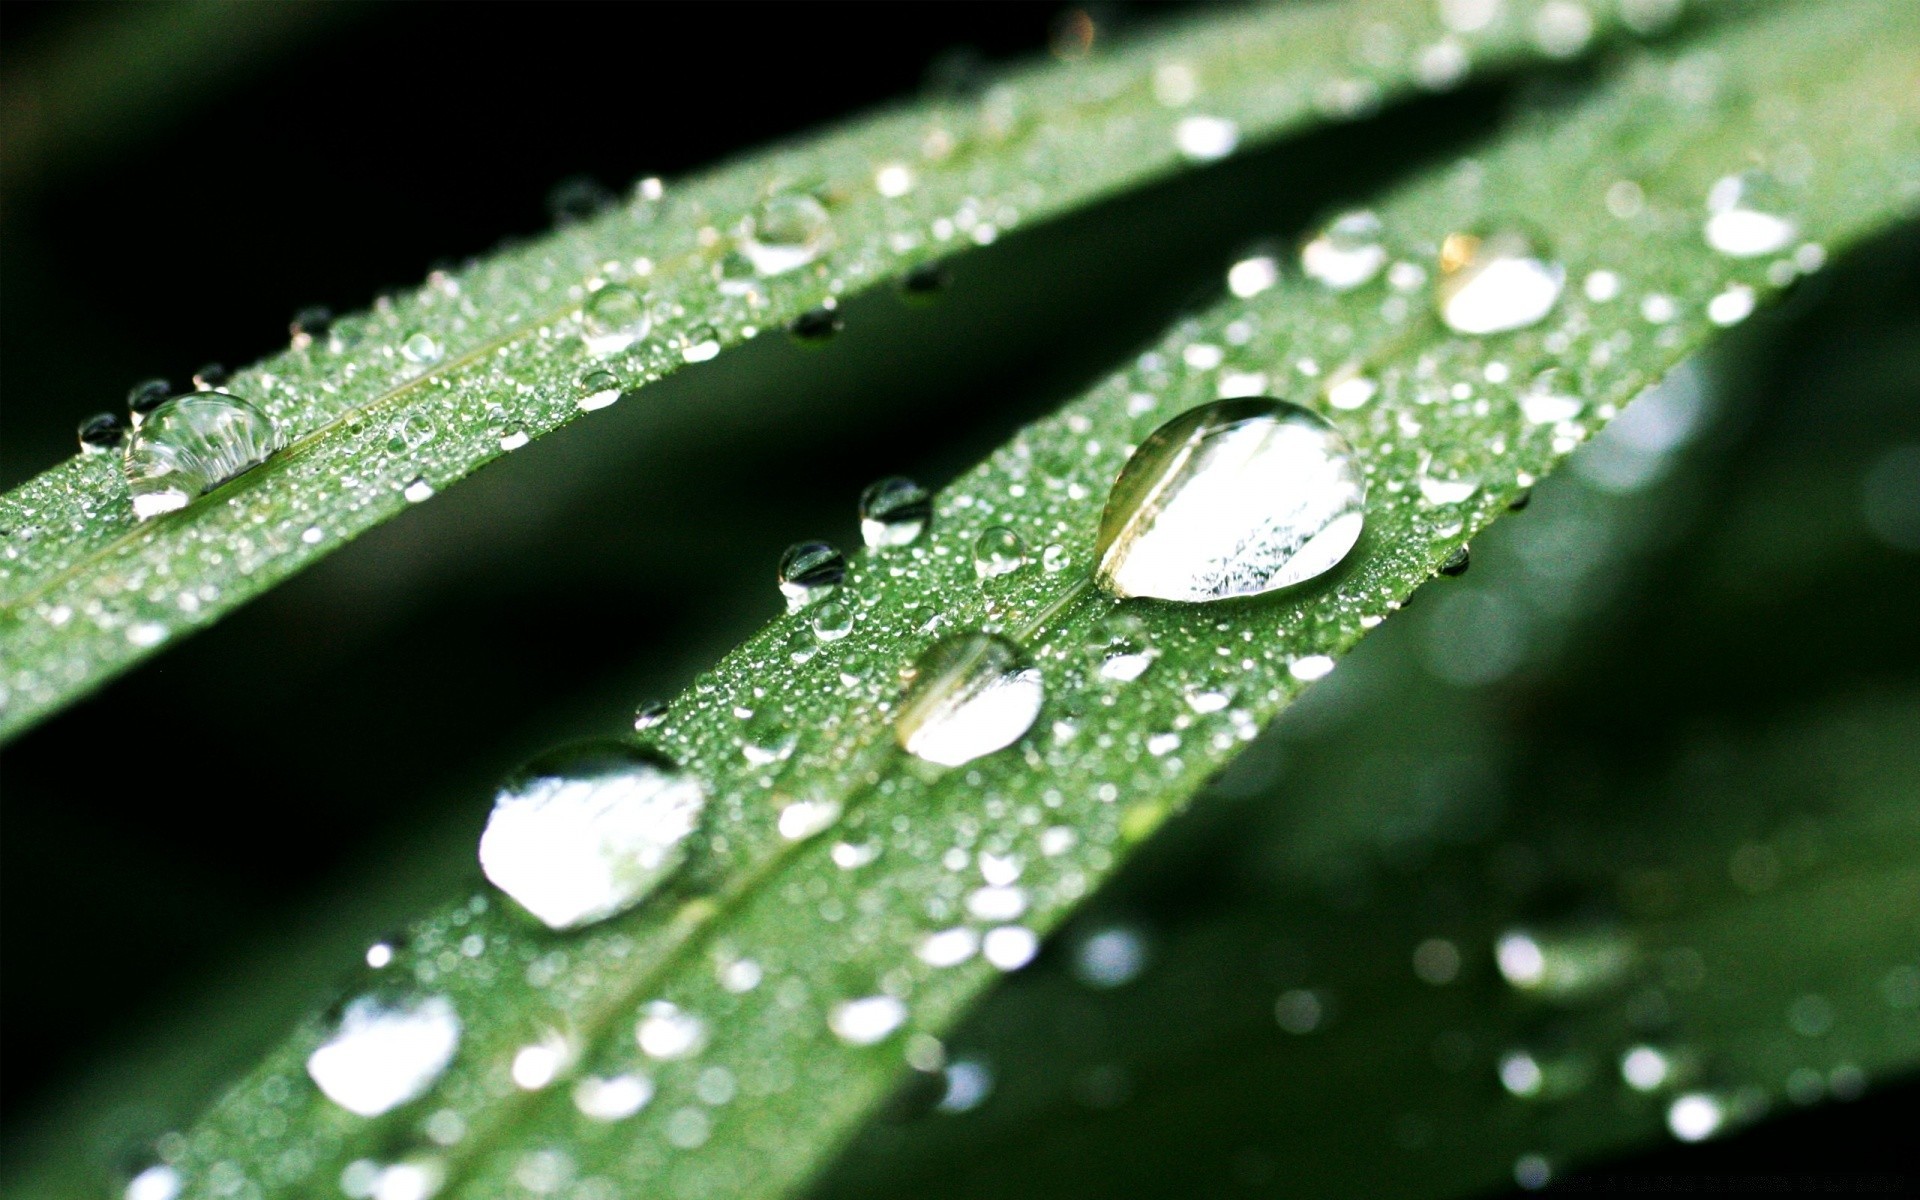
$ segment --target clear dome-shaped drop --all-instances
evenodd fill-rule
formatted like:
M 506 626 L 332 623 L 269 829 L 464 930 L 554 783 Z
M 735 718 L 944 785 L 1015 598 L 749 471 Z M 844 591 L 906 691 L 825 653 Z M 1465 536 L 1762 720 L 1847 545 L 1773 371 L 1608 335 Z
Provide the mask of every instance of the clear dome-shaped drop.
M 1708 216 L 1703 227 L 1703 236 L 1710 247 L 1719 252 L 1737 258 L 1756 257 L 1784 250 L 1798 234 L 1797 223 L 1782 214 L 1787 202 L 1778 183 L 1769 175 L 1754 170 L 1723 177 L 1712 186 L 1707 197 Z
M 803 193 L 787 193 L 770 198 L 757 207 L 746 223 L 739 248 L 759 274 L 766 276 L 782 274 L 814 262 L 832 241 L 831 216 L 817 198 Z
M 89 417 L 78 426 L 77 435 L 80 452 L 85 455 L 98 455 L 121 447 L 127 436 L 126 426 L 115 413 L 103 412 Z
M 1017 646 L 1002 636 L 973 631 L 946 638 L 925 651 L 906 672 L 907 688 L 895 725 L 896 740 L 911 755 L 942 766 L 958 766 L 1011 745 L 1032 727 L 1045 697 L 1040 671 L 1028 664 Z
M 919 538 L 931 519 L 931 498 L 925 489 L 911 480 L 899 477 L 889 477 L 874 483 L 861 494 L 859 505 L 859 519 L 863 540 L 868 547 L 879 549 L 908 545 Z
M 1029 561 L 1026 545 L 1017 532 L 1005 526 L 997 525 L 986 529 L 974 540 L 973 559 L 977 576 L 983 580 L 996 578 L 1021 570 Z
M 488 880 L 551 928 L 568 929 L 602 920 L 636 905 L 660 885 L 687 857 L 686 841 L 695 828 L 708 798 L 699 781 L 659 754 L 611 739 L 568 746 L 535 760 L 501 785 L 479 844 L 479 860 Z
M 1565 283 L 1565 266 L 1549 259 L 1531 236 L 1514 229 L 1507 229 L 1488 233 L 1455 233 L 1443 240 L 1440 257 L 1440 273 L 1436 285 L 1436 304 L 1443 321 L 1456 332 L 1474 335 L 1488 335 L 1525 328 L 1541 321 L 1556 305 Z
M 651 332 L 652 318 L 645 300 L 635 289 L 619 284 L 608 284 L 591 294 L 582 309 L 581 322 L 583 342 L 590 353 L 600 356 L 612 355 L 627 349 Z
M 1182 413 L 1149 436 L 1123 468 L 1109 495 L 1096 544 L 1096 583 L 1114 596 L 1200 602 L 1256 595 L 1305 582 L 1335 567 L 1355 546 L 1364 525 L 1365 481 L 1350 445 L 1329 422 L 1300 406 L 1266 397 L 1217 401 Z
M 181 394 L 150 410 L 126 445 L 123 464 L 136 517 L 146 519 L 182 508 L 195 498 L 263 462 L 285 444 L 274 422 L 251 402 L 223 392 L 207 391 Z
M 306 1066 L 310 1078 L 330 1100 L 349 1111 L 367 1117 L 380 1115 L 425 1094 L 450 1063 L 461 1039 L 461 1023 L 450 999 L 440 995 L 366 995 L 347 1002 L 324 1042 L 309 1055 Z
M 1322 232 L 1304 245 L 1301 252 L 1302 269 L 1307 276 L 1335 291 L 1346 291 L 1363 285 L 1377 276 L 1388 260 L 1382 223 L 1376 214 L 1366 209 L 1341 214 Z
M 789 547 L 780 560 L 777 576 L 779 588 L 786 599 L 789 612 L 797 612 L 828 596 L 839 586 L 846 574 L 846 560 L 842 552 L 830 544 L 822 542 L 802 542 Z

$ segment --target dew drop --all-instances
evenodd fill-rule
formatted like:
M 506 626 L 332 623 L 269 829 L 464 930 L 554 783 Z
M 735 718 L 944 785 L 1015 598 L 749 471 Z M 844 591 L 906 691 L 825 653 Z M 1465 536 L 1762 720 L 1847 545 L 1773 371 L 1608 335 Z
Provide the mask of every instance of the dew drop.
M 665 701 L 654 700 L 642 704 L 636 709 L 633 725 L 636 732 L 643 732 L 659 726 L 664 722 L 669 712 L 669 708 Z
M 973 558 L 976 574 L 983 580 L 1003 576 L 1019 570 L 1028 563 L 1025 544 L 1016 532 L 1006 526 L 992 526 L 981 533 L 975 541 Z
M 149 411 L 126 446 L 123 463 L 135 514 L 142 520 L 182 508 L 194 499 L 263 462 L 284 444 L 279 430 L 267 415 L 248 401 L 224 392 L 191 392 L 170 399 Z
M 1624 977 L 1635 961 L 1634 947 L 1622 934 L 1610 929 L 1567 929 L 1547 931 L 1516 929 L 1504 933 L 1495 941 L 1495 962 L 1504 980 L 1517 991 L 1558 999 L 1578 999 L 1610 986 Z
M 1373 280 L 1386 264 L 1389 256 L 1383 240 L 1384 230 L 1378 215 L 1368 210 L 1359 210 L 1340 215 L 1322 232 L 1306 243 L 1301 252 L 1302 269 L 1307 276 L 1336 291 L 1347 291 Z
M 816 638 L 822 642 L 833 642 L 845 637 L 852 630 L 855 619 L 851 606 L 834 601 L 828 601 L 819 605 L 815 610 L 811 624 Z
M 349 1002 L 328 1037 L 307 1059 L 307 1072 L 322 1093 L 339 1106 L 362 1116 L 377 1116 L 423 1095 L 450 1063 L 460 1040 L 461 1024 L 450 1000 L 440 995 L 389 997 L 363 995 Z
M 412 333 L 403 339 L 400 348 L 401 356 L 414 365 L 428 365 L 439 362 L 445 352 L 440 343 L 430 334 L 421 331 Z
M 620 353 L 648 335 L 652 327 L 652 317 L 645 299 L 634 289 L 621 284 L 607 284 L 591 294 L 582 309 L 581 318 L 582 339 L 588 351 L 594 355 L 605 356 Z
M 795 340 L 804 344 L 818 344 L 829 340 L 844 327 L 844 321 L 836 309 L 825 306 L 805 311 L 789 323 L 788 332 Z
M 1710 188 L 1707 199 L 1708 216 L 1703 227 L 1703 236 L 1711 248 L 1732 257 L 1747 258 L 1774 253 L 1784 249 L 1798 235 L 1797 223 L 1781 214 L 1787 206 L 1778 183 L 1769 175 L 1754 170 L 1723 177 Z
M 290 343 L 294 349 L 304 349 L 326 336 L 334 320 L 334 313 L 324 305 L 312 305 L 295 312 L 289 324 Z
M 1443 560 L 1437 569 L 1442 576 L 1457 577 L 1465 574 L 1471 566 L 1470 549 L 1465 543 L 1454 548 Z
M 165 1163 L 154 1163 L 137 1172 L 126 1184 L 121 1194 L 121 1200 L 175 1200 L 184 1190 L 184 1180 L 177 1169 Z
M 1002 636 L 971 631 L 949 637 L 931 647 L 907 670 L 907 688 L 895 726 L 897 742 L 911 755 L 944 766 L 958 766 L 1011 745 L 1034 724 L 1045 694 L 1039 671 L 1026 663 L 1018 647 Z
M 678 1060 L 697 1054 L 705 1046 L 708 1034 L 705 1022 L 695 1014 L 689 1013 L 668 1001 L 653 1001 L 644 1006 L 635 1030 L 636 1041 L 640 1049 L 650 1057 L 662 1060 Z
M 1222 400 L 1184 412 L 1151 434 L 1123 468 L 1107 501 L 1096 546 L 1096 582 L 1112 595 L 1196 602 L 1256 595 L 1304 582 L 1331 570 L 1353 549 L 1364 523 L 1365 484 L 1350 446 L 1332 425 L 1298 404 L 1263 398 Z
M 863 541 L 870 548 L 881 549 L 909 545 L 921 536 L 931 519 L 931 499 L 926 490 L 911 480 L 899 477 L 889 477 L 874 483 L 862 493 L 859 503 L 859 518 Z
M 577 404 L 582 411 L 594 411 L 608 407 L 621 398 L 621 382 L 618 376 L 608 370 L 593 370 L 584 375 L 580 382 L 580 392 Z
M 1271 254 L 1260 253 L 1246 256 L 1232 264 L 1227 273 L 1227 288 L 1234 296 L 1245 299 L 1258 295 L 1276 286 L 1279 280 L 1279 263 Z
M 422 477 L 415 477 L 405 485 L 402 491 L 403 498 L 410 503 L 421 503 L 431 498 L 435 493 L 434 487 Z
M 835 1005 L 828 1016 L 829 1027 L 836 1037 L 851 1045 L 861 1046 L 872 1045 L 888 1037 L 905 1023 L 908 1013 L 904 1003 L 893 996 L 877 995 L 841 1002 Z
M 1580 415 L 1584 408 L 1584 400 L 1568 391 L 1560 368 L 1548 368 L 1534 378 L 1520 398 L 1521 413 L 1529 423 L 1535 425 L 1551 425 L 1570 420 Z
M 654 1086 L 649 1077 L 636 1073 L 625 1073 L 608 1077 L 589 1076 L 580 1080 L 574 1087 L 573 1098 L 576 1109 L 583 1115 L 593 1120 L 610 1122 L 625 1119 L 640 1111 L 653 1098 Z
M 227 382 L 230 373 L 223 364 L 212 362 L 203 365 L 193 373 L 192 382 L 197 390 L 215 390 L 220 388 Z
M 533 761 L 501 785 L 479 844 L 479 860 L 488 880 L 554 930 L 591 924 L 634 906 L 659 886 L 686 858 L 686 840 L 696 826 L 707 799 L 701 783 L 659 754 L 608 739 L 567 746 Z
M 819 200 L 805 193 L 787 193 L 765 200 L 747 220 L 739 248 L 757 273 L 764 276 L 780 275 L 811 263 L 823 253 L 832 240 L 831 217 Z
M 1711 1137 L 1722 1128 L 1726 1120 L 1726 1110 L 1720 1099 L 1708 1093 L 1695 1092 L 1682 1095 L 1673 1100 L 1667 1111 L 1667 1124 L 1674 1137 L 1682 1142 L 1699 1142 Z
M 1191 161 L 1206 162 L 1215 161 L 1233 153 L 1239 143 L 1240 131 L 1236 122 L 1223 117 L 1204 115 L 1192 115 L 1178 121 L 1174 130 L 1174 143 L 1180 154 Z
M 846 573 L 846 559 L 839 550 L 825 542 L 802 542 L 789 547 L 779 562 L 777 576 L 779 588 L 786 600 L 789 612 L 797 612 L 825 598 L 838 588 Z
M 680 340 L 682 360 L 687 363 L 697 363 L 709 361 L 718 356 L 721 350 L 719 335 L 711 325 L 702 324 L 685 331 Z
M 170 383 L 166 379 L 155 378 L 143 381 L 130 388 L 126 398 L 132 427 L 137 430 L 146 417 L 174 394 Z
M 120 447 L 127 435 L 126 426 L 115 413 L 103 412 L 89 417 L 78 426 L 77 435 L 80 452 L 87 455 L 98 455 Z
M 1483 234 L 1459 233 L 1449 235 L 1442 244 L 1435 300 L 1444 323 L 1457 332 L 1474 335 L 1494 334 L 1529 327 L 1544 318 L 1557 302 L 1565 282 L 1565 267 L 1546 258 L 1531 237 L 1514 229 Z

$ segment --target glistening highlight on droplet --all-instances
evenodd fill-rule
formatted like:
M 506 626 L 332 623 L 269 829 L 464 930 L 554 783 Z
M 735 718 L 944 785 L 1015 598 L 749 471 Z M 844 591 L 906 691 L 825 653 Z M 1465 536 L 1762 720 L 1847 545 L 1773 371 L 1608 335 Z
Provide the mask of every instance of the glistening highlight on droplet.
M 192 500 L 265 461 L 284 444 L 279 430 L 268 416 L 250 402 L 224 392 L 206 391 L 181 394 L 155 407 L 146 415 L 125 447 L 123 465 L 136 517 L 146 519 L 185 507 Z
M 662 756 L 615 740 L 580 743 L 548 754 L 528 765 L 501 785 L 479 846 L 479 860 L 488 880 L 551 928 L 569 929 L 599 921 L 637 905 L 679 867 L 687 855 L 686 843 L 706 805 L 706 793 L 699 781 Z
M 450 1063 L 460 1041 L 461 1024 L 450 1000 L 440 995 L 369 996 L 359 996 L 345 1005 L 326 1039 L 309 1055 L 306 1066 L 310 1078 L 330 1100 L 349 1111 L 367 1117 L 379 1115 L 425 1094 Z
M 1200 602 L 1256 595 L 1299 584 L 1333 569 L 1356 545 L 1364 524 L 1365 482 L 1349 443 L 1329 422 L 1299 405 L 1268 398 L 1222 400 L 1184 412 L 1150 435 L 1123 468 L 1109 496 L 1096 545 L 1096 583 L 1113 596 Z
M 944 639 L 922 654 L 906 672 L 907 688 L 895 725 L 896 740 L 907 751 L 920 759 L 945 766 L 958 766 L 1011 745 L 1032 727 L 1045 697 L 1040 672 L 1026 662 L 1018 646 L 1002 636 L 973 631 Z
M 1565 266 L 1548 258 L 1535 239 L 1515 228 L 1482 233 L 1461 232 L 1449 235 L 1442 243 L 1435 299 L 1441 319 L 1456 332 L 1473 335 L 1488 335 L 1526 328 L 1543 320 L 1556 304 L 1565 284 Z

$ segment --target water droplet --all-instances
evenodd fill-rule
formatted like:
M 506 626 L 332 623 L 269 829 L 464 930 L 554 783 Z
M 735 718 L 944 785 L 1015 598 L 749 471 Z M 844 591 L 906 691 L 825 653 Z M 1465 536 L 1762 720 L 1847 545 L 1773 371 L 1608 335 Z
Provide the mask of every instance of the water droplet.
M 1073 958 L 1073 973 L 1088 986 L 1104 989 L 1120 987 L 1136 979 L 1147 966 L 1147 944 L 1136 931 L 1125 927 L 1112 927 L 1093 934 L 1076 948 Z
M 636 731 L 641 732 L 655 728 L 664 722 L 670 710 L 666 702 L 656 700 L 643 703 L 637 708 L 633 724 Z
M 989 930 L 982 939 L 981 955 L 989 964 L 1002 971 L 1011 972 L 1026 966 L 1038 954 L 1039 938 L 1031 929 L 1015 924 Z
M 444 350 L 440 343 L 431 335 L 423 331 L 412 333 L 403 339 L 400 348 L 400 353 L 408 362 L 418 365 L 429 365 L 438 362 L 443 356 Z
M 841 815 L 841 804 L 832 800 L 801 800 L 788 803 L 782 808 L 777 821 L 777 829 L 783 838 L 790 841 L 800 841 L 813 837 L 831 827 Z
M 845 637 L 853 628 L 855 617 L 851 606 L 830 600 L 819 605 L 813 614 L 812 627 L 816 638 L 823 642 L 833 642 Z
M 1174 142 L 1180 153 L 1190 161 L 1207 162 L 1221 159 L 1232 153 L 1238 147 L 1240 132 L 1237 123 L 1221 116 L 1195 115 L 1179 119 L 1174 130 Z
M 1471 557 L 1468 545 L 1463 544 L 1454 548 L 1442 561 L 1437 569 L 1440 574 L 1449 577 L 1459 577 L 1467 572 L 1471 564 Z
M 289 324 L 290 343 L 294 349 L 304 349 L 326 336 L 334 320 L 334 315 L 330 308 L 320 305 L 313 305 L 302 309 L 295 313 Z
M 1710 248 L 1737 258 L 1755 257 L 1782 251 L 1798 234 L 1797 223 L 1782 214 L 1788 206 L 1779 184 L 1769 175 L 1755 170 L 1723 177 L 1712 186 L 1707 197 L 1708 214 L 1702 233 Z
M 841 1002 L 835 1005 L 829 1014 L 828 1023 L 834 1035 L 850 1045 L 864 1046 L 874 1044 L 889 1036 L 903 1025 L 908 1015 L 906 1006 L 897 997 L 877 995 Z
M 916 949 L 917 956 L 928 965 L 938 968 L 955 966 L 970 959 L 978 950 L 979 938 L 972 928 L 958 926 L 927 935 Z
M 914 185 L 914 177 L 910 167 L 900 163 L 887 163 L 878 168 L 875 173 L 875 189 L 882 197 L 897 198 L 910 192 Z
M 524 426 L 510 422 L 500 428 L 499 445 L 502 451 L 510 452 L 521 448 L 530 443 L 530 436 Z
M 326 1040 L 307 1057 L 307 1073 L 331 1101 L 362 1117 L 379 1115 L 423 1095 L 450 1063 L 460 1040 L 461 1024 L 451 1002 L 442 995 L 387 997 L 365 994 L 348 1003 Z
M 216 362 L 204 364 L 193 373 L 192 382 L 197 390 L 213 390 L 221 388 L 228 380 L 229 372 L 225 366 Z
M 1531 236 L 1509 229 L 1485 234 L 1457 233 L 1448 236 L 1442 244 L 1436 300 L 1442 320 L 1454 331 L 1477 336 L 1526 328 L 1542 320 L 1555 306 L 1565 282 L 1565 267 L 1544 257 Z
M 521 1047 L 515 1054 L 510 1066 L 510 1074 L 516 1086 L 524 1090 L 540 1090 L 550 1085 L 570 1063 L 574 1056 L 574 1048 L 565 1037 L 556 1031 L 549 1031 L 537 1041 Z
M 1554 931 L 1509 930 L 1495 941 L 1495 962 L 1503 978 L 1516 990 L 1556 999 L 1578 999 L 1609 986 L 1623 978 L 1635 961 L 1634 947 L 1626 937 L 1611 929 L 1573 929 Z
M 929 300 L 945 289 L 948 283 L 948 276 L 945 265 L 934 262 L 921 264 L 908 271 L 901 281 L 901 290 L 908 299 L 922 301 Z
M 899 744 L 915 757 L 944 766 L 958 766 L 1011 745 L 1033 725 L 1045 696 L 1040 671 L 1026 664 L 1017 646 L 1001 636 L 975 632 L 955 635 L 933 645 L 907 671 L 908 686 L 894 727 Z
M 580 383 L 580 394 L 576 404 L 582 411 L 594 411 L 608 407 L 620 399 L 622 385 L 618 376 L 608 370 L 592 370 L 583 376 Z
M 967 1112 L 979 1107 L 990 1095 L 993 1085 L 992 1071 L 985 1063 L 973 1060 L 959 1060 L 945 1067 L 945 1092 L 936 1106 L 937 1111 L 950 1114 Z
M 634 289 L 621 284 L 607 284 L 591 294 L 583 307 L 581 315 L 582 339 L 588 351 L 594 355 L 605 356 L 620 353 L 648 335 L 652 327 L 652 317 L 645 299 Z
M 1516 1184 L 1524 1190 L 1535 1191 L 1542 1189 L 1552 1180 L 1553 1170 L 1551 1160 L 1538 1153 L 1528 1153 L 1515 1158 L 1512 1173 Z
M 586 1117 L 600 1121 L 622 1120 L 640 1111 L 652 1099 L 655 1090 L 652 1081 L 646 1076 L 635 1072 L 608 1077 L 586 1076 L 576 1084 L 573 1093 L 574 1106 Z
M 124 466 L 135 515 L 143 520 L 185 507 L 190 501 L 263 462 L 284 444 L 280 433 L 270 418 L 250 402 L 224 392 L 183 393 L 152 409 L 140 423 L 125 449 Z
M 1019 570 L 1028 563 L 1025 544 L 1016 532 L 1006 526 L 992 526 L 981 533 L 975 541 L 973 559 L 976 572 L 980 579 L 996 578 Z
M 410 503 L 421 503 L 432 497 L 435 493 L 434 487 L 422 477 L 413 477 L 402 490 L 403 498 Z
M 78 426 L 77 433 L 79 448 L 82 454 L 93 455 L 100 454 L 119 447 L 128 435 L 125 425 L 115 413 L 103 412 L 89 417 Z
M 166 379 L 155 378 L 140 382 L 128 390 L 127 401 L 131 424 L 136 430 L 148 414 L 172 397 L 174 393 L 170 383 Z
M 695 827 L 707 799 L 700 783 L 659 754 L 609 739 L 566 747 L 535 760 L 507 780 L 500 788 L 479 845 L 479 858 L 487 879 L 554 930 L 592 923 L 634 906 L 655 889 L 686 858 L 685 840 Z
M 1673 1065 L 1667 1054 L 1652 1046 L 1637 1045 L 1624 1052 L 1619 1063 L 1621 1078 L 1634 1090 L 1642 1092 L 1656 1091 L 1668 1082 L 1673 1072 Z
M 788 328 L 789 335 L 801 343 L 819 343 L 830 339 L 844 327 L 844 321 L 835 308 L 821 307 L 804 312 L 790 322 Z
M 773 276 L 791 271 L 814 261 L 832 243 L 831 217 L 818 199 L 803 193 L 787 193 L 765 200 L 747 220 L 739 248 L 760 275 Z
M 845 556 L 835 547 L 823 542 L 802 542 L 789 547 L 780 560 L 777 575 L 779 588 L 786 599 L 789 612 L 797 612 L 827 597 L 839 586 L 847 572 Z
M 1695 1092 L 1685 1094 L 1674 1099 L 1667 1110 L 1667 1124 L 1674 1137 L 1683 1142 L 1697 1142 L 1705 1140 L 1720 1130 L 1726 1121 L 1726 1110 L 1720 1099 L 1709 1093 Z
M 1218 401 L 1183 413 L 1150 435 L 1123 468 L 1108 498 L 1096 547 L 1096 581 L 1111 594 L 1193 602 L 1256 595 L 1313 579 L 1336 566 L 1357 543 L 1364 521 L 1365 482 L 1349 446 L 1333 425 L 1299 405 L 1263 398 Z
M 911 480 L 899 477 L 889 477 L 874 483 L 862 493 L 859 503 L 859 519 L 863 540 L 868 547 L 880 549 L 907 545 L 919 539 L 931 519 L 931 498 L 925 490 Z
M 686 330 L 681 336 L 681 354 L 684 362 L 697 363 L 709 361 L 718 356 L 721 350 L 719 335 L 711 325 L 701 324 Z
M 1471 498 L 1479 490 L 1479 479 L 1469 475 L 1450 473 L 1436 467 L 1432 455 L 1425 455 L 1416 477 L 1416 485 L 1423 499 L 1430 505 L 1442 506 L 1460 504 Z
M 134 1175 L 127 1183 L 121 1194 L 121 1200 L 175 1200 L 182 1193 L 185 1181 L 177 1169 L 165 1163 L 155 1163 L 144 1168 Z
M 1566 386 L 1562 371 L 1558 368 L 1547 368 L 1533 379 L 1520 399 L 1521 411 L 1526 420 L 1532 425 L 1550 425 L 1574 419 L 1583 411 L 1584 401 L 1571 393 Z
M 1341 214 L 1321 233 L 1306 243 L 1300 254 L 1304 273 L 1334 291 L 1347 291 L 1375 279 L 1390 258 L 1383 241 L 1383 225 L 1376 214 L 1365 209 Z
M 1731 284 L 1713 297 L 1709 302 L 1706 309 L 1709 320 L 1718 326 L 1726 327 L 1738 324 L 1753 312 L 1756 304 L 1756 294 L 1752 287 L 1742 284 Z
M 683 1059 L 698 1053 L 705 1045 L 707 1037 L 706 1023 L 698 1017 L 667 1001 L 652 1001 L 643 1007 L 641 1018 L 636 1026 L 635 1035 L 639 1048 L 650 1057 L 663 1060 Z
M 1273 255 L 1263 253 L 1246 256 L 1232 264 L 1227 273 L 1227 288 L 1235 297 L 1250 298 L 1271 289 L 1279 282 L 1279 263 Z

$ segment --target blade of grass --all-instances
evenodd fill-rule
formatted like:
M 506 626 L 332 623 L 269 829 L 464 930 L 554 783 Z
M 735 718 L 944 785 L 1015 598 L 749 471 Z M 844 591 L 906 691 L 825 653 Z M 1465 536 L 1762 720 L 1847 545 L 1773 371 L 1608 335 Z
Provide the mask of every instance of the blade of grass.
M 427 1099 L 379 1121 L 350 1116 L 311 1091 L 302 1067 L 322 1028 L 305 1028 L 171 1148 L 177 1169 L 197 1184 L 249 1181 L 269 1192 L 324 1186 L 354 1159 L 429 1154 L 457 1193 L 490 1196 L 575 1182 L 611 1194 L 778 1195 L 806 1178 L 907 1062 L 937 1062 L 937 1036 L 995 973 L 984 961 L 936 970 L 913 954 L 925 933 L 952 925 L 999 925 L 1012 948 L 1052 925 L 1305 686 L 1291 668 L 1303 657 L 1341 654 L 1580 438 L 1718 329 L 1708 304 L 1732 285 L 1771 295 L 1819 257 L 1909 214 L 1915 200 L 1915 98 L 1905 86 L 1918 19 L 1869 4 L 1777 10 L 1748 28 L 1720 30 L 1680 58 L 1638 60 L 1587 102 L 1516 130 L 1475 161 L 1396 191 L 1379 206 L 1390 243 L 1405 262 L 1430 261 L 1449 233 L 1524 218 L 1576 283 L 1542 325 L 1490 339 L 1455 337 L 1429 315 L 1426 293 L 1375 285 L 1338 296 L 1297 279 L 1199 316 L 1088 397 L 1030 430 L 940 495 L 932 533 L 908 549 L 860 556 L 844 588 L 857 620 L 846 638 L 816 639 L 806 613 L 774 623 L 676 702 L 657 740 L 712 788 L 714 817 L 698 864 L 675 894 L 596 929 L 561 938 L 536 929 L 507 903 L 484 893 L 419 924 L 391 973 L 450 999 L 464 1022 L 460 1054 Z M 1306 398 L 1349 356 L 1363 361 L 1379 393 L 1358 411 L 1332 413 L 1354 441 L 1372 482 L 1368 537 L 1351 565 L 1313 594 L 1203 610 L 1151 603 L 1128 606 L 1157 660 L 1124 687 L 1103 678 L 1106 606 L 1078 593 L 1106 486 L 1131 446 L 1165 417 L 1265 376 L 1267 389 Z M 1050 692 L 1040 724 L 1019 748 L 940 774 L 884 751 L 896 669 L 941 632 L 994 626 L 1023 630 Z M 1757 159 L 1784 175 L 1807 246 L 1784 263 L 1728 259 L 1701 241 L 1704 196 L 1716 179 Z M 553 1033 L 576 1048 L 579 1072 L 646 1071 L 658 1094 L 631 1120 L 605 1125 L 576 1110 L 568 1086 L 527 1092 L 510 1081 L 516 1050 Z M 705 1022 L 709 1048 L 685 1060 L 645 1061 L 633 1043 L 639 1004 L 666 999 Z M 885 993 L 909 1011 L 906 1027 L 870 1046 L 848 1046 L 828 1029 L 835 1004 Z M 1539 427 L 1520 408 L 1529 380 L 1547 366 L 1570 372 L 1590 416 Z M 995 524 L 1016 529 L 1039 562 L 982 586 L 972 569 L 974 539 Z M 779 832 L 781 812 L 801 801 L 844 812 L 829 836 L 793 841 Z M 1465 498 L 1431 500 L 1417 484 L 1436 467 L 1477 481 Z M 1019 893 L 996 918 L 974 894 L 1013 873 Z M 1626 160 L 1640 201 L 1624 218 L 1608 213 Z M 1576 285 L 1603 268 L 1619 276 L 1620 295 Z M 1227 694 L 1227 709 L 1195 714 L 1187 695 Z

